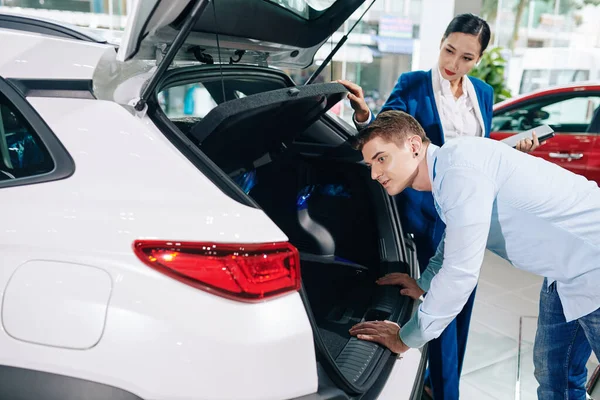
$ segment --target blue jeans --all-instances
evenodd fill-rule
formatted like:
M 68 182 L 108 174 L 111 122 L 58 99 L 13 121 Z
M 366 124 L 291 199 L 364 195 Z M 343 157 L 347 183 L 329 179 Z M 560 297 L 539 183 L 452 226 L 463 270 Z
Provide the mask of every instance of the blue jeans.
M 566 322 L 560 298 L 556 290 L 556 281 L 549 288 L 545 278 L 540 295 L 540 300 L 538 324 L 534 348 L 534 373 L 539 385 L 538 390 L 538 400 L 584 400 L 586 396 L 585 388 L 587 376 L 586 364 L 591 354 L 592 348 L 596 355 L 600 357 L 600 309 L 574 321 Z

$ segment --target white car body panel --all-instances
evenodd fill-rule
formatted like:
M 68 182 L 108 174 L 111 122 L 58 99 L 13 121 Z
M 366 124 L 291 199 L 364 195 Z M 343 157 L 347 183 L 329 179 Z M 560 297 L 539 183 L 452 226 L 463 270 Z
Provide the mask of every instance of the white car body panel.
M 96 98 L 115 101 L 121 104 L 127 104 L 139 96 L 140 89 L 151 75 L 154 62 L 131 61 L 127 63 L 120 63 L 116 61 L 117 54 L 114 47 L 110 45 L 53 37 L 27 32 L 22 32 L 6 29 L 0 29 L 0 41 L 2 48 L 0 55 L 0 76 L 4 78 L 54 80 L 93 80 Z
M 242 205 L 223 193 L 191 164 L 153 125 L 134 117 L 119 105 L 106 101 L 57 98 L 29 98 L 30 102 L 54 131 L 75 161 L 76 171 L 68 180 L 4 189 L 3 197 L 12 204 L 23 205 L 23 213 L 14 212 L 2 222 L 5 228 L 15 230 L 6 240 L 13 244 L 42 243 L 51 248 L 64 246 L 65 237 L 69 238 L 69 245 L 82 251 L 109 249 L 113 252 L 129 253 L 134 239 L 156 239 L 186 241 L 214 241 L 224 243 L 259 243 L 288 240 L 282 231 L 260 210 Z M 40 197 L 50 204 L 61 205 L 53 214 L 34 206 Z M 31 223 L 30 229 L 26 229 L 22 215 L 27 215 Z M 91 231 L 93 226 L 95 234 L 91 237 L 83 236 L 79 232 Z M 100 246 L 93 237 L 102 238 Z M 48 221 L 42 225 L 38 221 Z
M 0 337 L 0 363 L 79 377 L 129 390 L 144 398 L 163 399 L 277 399 L 297 397 L 317 391 L 316 363 L 311 327 L 300 297 L 296 292 L 258 304 L 246 304 L 224 299 L 177 282 L 144 265 L 133 253 L 132 244 L 135 239 L 252 243 L 286 241 L 287 237 L 262 211 L 242 205 L 221 192 L 147 121 L 138 119 L 117 104 L 98 100 L 54 98 L 28 98 L 30 102 L 57 135 L 75 161 L 76 172 L 66 180 L 3 189 L 3 201 L 12 206 L 1 211 L 3 229 L 0 233 L 2 268 L 0 274 L 0 287 L 4 288 L 17 267 L 30 260 L 45 260 L 64 264 L 77 263 L 99 268 L 111 277 L 113 287 L 104 333 L 100 342 L 88 350 L 70 350 L 28 343 L 12 338 L 4 331 Z
M 395 362 L 392 370 L 385 385 L 377 398 L 379 400 L 388 400 L 409 399 L 418 376 L 419 371 L 418 367 L 421 361 L 422 355 L 422 350 L 411 348 L 400 356 Z
M 24 33 L 0 28 L 0 41 L 2 49 L 0 53 L 0 76 L 7 78 L 36 79 L 64 79 L 68 80 L 87 79 L 92 79 L 96 67 L 102 57 L 109 53 L 116 53 L 113 46 L 45 36 L 33 33 Z
M 6 287 L 2 304 L 2 323 L 6 332 L 15 339 L 42 345 L 82 350 L 88 349 L 96 345 L 100 340 L 105 327 L 106 317 L 112 286 L 112 281 L 109 275 L 102 269 L 79 264 L 38 260 L 32 260 L 18 267 Z M 29 310 L 25 314 L 22 310 Z
M 286 399 L 317 392 L 317 381 L 311 329 L 298 294 L 291 294 L 274 300 L 256 304 L 243 304 L 220 298 L 157 275 L 150 276 L 131 270 L 132 260 L 128 263 L 117 259 L 102 259 L 96 256 L 96 263 L 107 271 L 114 279 L 114 291 L 107 316 L 107 324 L 101 341 L 89 350 L 71 350 L 26 343 L 13 339 L 4 333 L 0 334 L 0 364 L 50 372 L 106 384 L 127 390 L 145 399 Z

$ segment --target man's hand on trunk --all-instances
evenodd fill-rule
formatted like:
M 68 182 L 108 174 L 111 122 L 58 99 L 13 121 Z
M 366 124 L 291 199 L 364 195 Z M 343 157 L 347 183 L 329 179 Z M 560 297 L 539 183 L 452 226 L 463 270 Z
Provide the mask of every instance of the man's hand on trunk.
M 352 327 L 349 331 L 351 335 L 355 336 L 359 339 L 378 343 L 386 347 L 394 353 L 399 354 L 406 352 L 410 348 L 403 343 L 399 336 L 400 326 L 394 322 L 388 321 L 369 321 L 360 323 Z
M 402 288 L 400 291 L 401 294 L 410 297 L 415 300 L 421 297 L 425 293 L 418 285 L 415 279 L 406 274 L 402 273 L 390 273 L 377 280 L 376 283 L 380 285 L 392 285 L 401 286 Z

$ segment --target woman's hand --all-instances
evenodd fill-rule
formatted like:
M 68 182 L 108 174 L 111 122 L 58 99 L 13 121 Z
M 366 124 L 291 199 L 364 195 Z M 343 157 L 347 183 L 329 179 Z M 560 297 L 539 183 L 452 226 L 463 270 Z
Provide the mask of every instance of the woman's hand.
M 539 141 L 534 131 L 532 134 L 532 138 L 530 139 L 524 139 L 518 142 L 517 141 L 516 149 L 526 153 L 529 153 L 533 151 L 539 147 L 540 145 Z
M 355 117 L 357 122 L 361 123 L 366 122 L 369 117 L 370 113 L 369 109 L 364 98 L 364 94 L 362 89 L 360 86 L 346 80 L 338 80 L 337 82 L 345 86 L 349 90 L 348 99 L 350 100 L 351 106 L 355 112 Z
M 400 286 L 404 289 L 399 290 L 401 294 L 409 297 L 415 300 L 419 298 L 425 293 L 418 285 L 415 279 L 406 274 L 402 273 L 390 273 L 377 280 L 376 283 L 379 285 L 391 285 Z

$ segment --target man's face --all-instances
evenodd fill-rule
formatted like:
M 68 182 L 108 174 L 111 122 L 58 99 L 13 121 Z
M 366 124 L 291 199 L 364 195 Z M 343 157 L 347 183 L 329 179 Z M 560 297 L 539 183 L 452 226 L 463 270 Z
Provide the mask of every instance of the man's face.
M 384 187 L 388 194 L 392 196 L 401 192 L 407 187 L 411 186 L 417 174 L 419 162 L 417 157 L 415 157 L 415 147 L 414 138 L 406 139 L 403 144 L 398 145 L 394 142 L 389 142 L 380 137 L 375 137 L 365 144 L 362 149 L 362 153 L 365 161 L 370 168 L 372 179 L 376 180 Z

